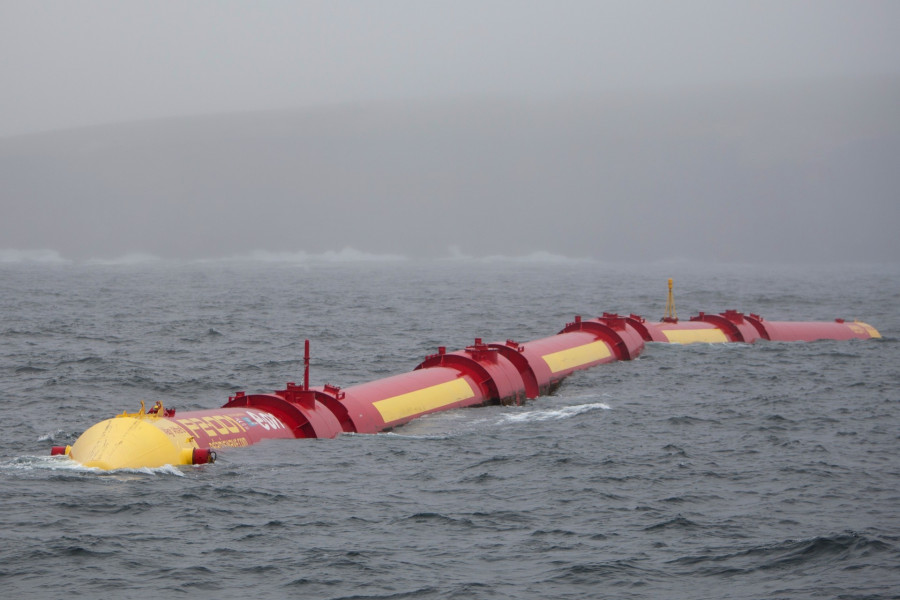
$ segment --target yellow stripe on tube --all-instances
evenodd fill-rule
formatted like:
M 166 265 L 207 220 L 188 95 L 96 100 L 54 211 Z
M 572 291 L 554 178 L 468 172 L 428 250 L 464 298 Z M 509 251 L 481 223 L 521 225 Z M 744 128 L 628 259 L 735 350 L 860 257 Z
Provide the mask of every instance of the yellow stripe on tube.
M 584 365 L 609 357 L 612 353 L 608 345 L 602 341 L 597 341 L 569 349 L 541 356 L 553 373 L 557 373 Z
M 451 381 L 374 402 L 373 406 L 377 409 L 385 423 L 389 423 L 412 416 L 417 415 L 461 401 L 473 398 L 475 394 L 467 381 L 461 377 Z
M 711 328 L 707 329 L 667 329 L 662 331 L 670 343 L 686 344 L 695 343 L 723 343 L 728 341 L 724 333 L 719 328 Z

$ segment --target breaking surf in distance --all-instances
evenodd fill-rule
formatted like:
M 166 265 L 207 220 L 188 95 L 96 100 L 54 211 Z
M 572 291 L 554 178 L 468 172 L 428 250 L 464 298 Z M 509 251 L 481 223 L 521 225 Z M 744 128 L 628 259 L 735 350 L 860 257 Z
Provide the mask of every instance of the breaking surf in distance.
M 0 249 L 0 264 L 27 263 L 56 264 L 65 264 L 73 262 L 61 256 L 57 251 L 48 249 Z
M 446 255 L 434 258 L 412 257 L 402 254 L 369 252 L 350 246 L 346 246 L 338 250 L 327 250 L 320 252 L 311 252 L 303 250 L 275 251 L 261 248 L 242 253 L 218 257 L 201 257 L 179 258 L 163 257 L 151 253 L 135 251 L 112 257 L 67 258 L 54 249 L 0 249 L 0 264 L 27 264 L 31 263 L 69 265 L 104 266 L 122 266 L 156 264 L 197 264 L 204 265 L 220 263 L 251 263 L 291 265 L 358 263 L 400 263 L 414 261 L 445 263 L 512 263 L 521 265 L 588 264 L 596 263 L 596 259 L 581 257 L 572 257 L 544 250 L 539 250 L 520 255 L 495 254 L 479 256 L 464 253 L 457 245 L 449 247 Z

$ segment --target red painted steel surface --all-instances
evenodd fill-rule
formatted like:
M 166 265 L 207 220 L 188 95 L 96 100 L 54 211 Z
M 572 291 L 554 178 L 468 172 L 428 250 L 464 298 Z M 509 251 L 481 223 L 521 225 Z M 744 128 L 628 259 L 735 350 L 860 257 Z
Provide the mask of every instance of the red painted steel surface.
M 418 370 L 346 388 L 340 401 L 347 411 L 358 433 L 374 433 L 401 425 L 419 416 L 440 410 L 486 404 L 491 398 L 483 394 L 481 387 L 477 381 L 456 368 L 439 366 Z M 396 418 L 390 418 L 388 410 L 380 408 L 381 402 L 390 403 L 403 396 L 434 388 L 446 384 L 450 384 L 462 379 L 470 389 L 465 398 L 454 399 L 454 395 L 440 396 L 445 401 L 439 406 L 426 408 L 417 412 L 410 412 Z
M 542 393 L 539 386 L 534 370 L 529 362 L 523 354 L 524 348 L 525 347 L 512 340 L 507 340 L 504 344 L 496 343 L 489 344 L 489 346 L 501 354 L 516 368 L 523 384 L 526 398 L 533 399 L 537 397 Z
M 700 321 L 711 323 L 723 331 L 729 340 L 733 342 L 741 342 L 752 343 L 759 339 L 760 335 L 757 328 L 751 322 L 744 318 L 743 314 L 737 311 L 732 310 L 728 310 L 723 313 L 716 315 L 707 314 L 702 312 L 695 317 L 691 317 L 690 321 Z
M 716 324 L 703 321 L 681 321 L 677 322 L 660 322 L 658 323 L 646 322 L 645 325 L 649 332 L 651 337 L 648 341 L 667 342 L 670 340 L 664 334 L 665 331 L 699 330 L 721 330 Z
M 218 409 L 197 411 L 177 412 L 173 417 L 161 417 L 158 422 L 170 421 L 172 426 L 191 434 L 199 447 L 218 449 L 228 447 L 239 447 L 248 446 L 267 439 L 291 438 L 295 437 L 289 425 L 265 408 L 236 408 L 227 406 Z
M 325 406 L 314 392 L 306 392 L 288 383 L 287 389 L 270 394 L 261 394 L 245 395 L 241 393 L 229 400 L 225 407 L 252 407 L 267 411 L 280 419 L 290 430 L 294 437 L 317 437 L 332 438 L 343 431 L 340 423 L 334 413 Z
M 483 343 L 481 339 L 463 350 L 449 353 L 442 347 L 410 372 L 342 389 L 329 385 L 310 389 L 308 379 L 309 352 L 307 343 L 304 354 L 304 385 L 287 384 L 285 389 L 269 394 L 236 394 L 220 409 L 167 414 L 156 423 L 169 422 L 173 432 L 187 432 L 202 449 L 246 446 L 268 439 L 299 437 L 332 438 L 343 432 L 374 433 L 391 429 L 423 415 L 442 410 L 493 403 L 522 403 L 525 399 L 548 393 L 571 373 L 603 363 L 636 358 L 643 351 L 645 342 L 679 342 L 714 341 L 753 342 L 761 338 L 776 341 L 803 341 L 879 337 L 878 331 L 864 323 L 767 321 L 757 315 L 729 311 L 716 315 L 701 313 L 687 321 L 650 322 L 634 314 L 624 317 L 606 312 L 600 318 L 583 320 L 578 316 L 558 334 L 528 342 Z
M 765 320 L 757 315 L 750 314 L 746 319 L 755 325 L 764 339 L 775 341 L 804 341 L 866 339 L 873 337 L 872 333 L 865 325 L 841 320 L 837 320 L 833 322 L 794 322 L 772 321 Z
M 637 357 L 644 349 L 644 340 L 639 330 L 627 318 L 611 313 L 604 313 L 602 317 L 583 321 L 580 316 L 576 316 L 575 321 L 566 325 L 562 332 L 575 331 L 588 331 L 595 334 L 597 338 L 606 341 L 613 350 L 618 360 L 631 360 Z
M 527 398 L 525 382 L 518 367 L 512 361 L 509 355 L 495 344 L 485 344 L 478 337 L 474 344 L 461 351 L 447 354 L 442 347 L 438 353 L 427 357 L 415 369 L 432 368 L 438 366 L 445 366 L 457 369 L 480 383 L 482 396 L 496 401 L 502 404 L 520 404 Z
M 658 326 L 661 323 L 655 323 L 649 322 L 641 316 L 632 314 L 624 318 L 628 323 L 641 337 L 645 341 L 662 342 L 666 342 L 667 340 Z
M 543 394 L 553 390 L 562 380 L 573 372 L 616 360 L 615 354 L 608 343 L 602 342 L 607 346 L 608 352 L 607 356 L 565 368 L 556 368 L 547 362 L 547 357 L 566 351 L 573 350 L 600 341 L 595 334 L 587 331 L 575 330 L 577 331 L 565 331 L 556 335 L 536 340 L 522 344 L 522 356 L 526 358 L 534 371 L 539 389 Z
M 832 322 L 799 322 L 769 321 L 753 313 L 746 315 L 732 309 L 719 314 L 708 314 L 701 312 L 687 321 L 665 322 L 650 322 L 639 316 L 632 314 L 625 318 L 628 324 L 636 330 L 645 341 L 664 342 L 670 341 L 665 332 L 669 331 L 678 332 L 682 331 L 715 330 L 721 331 L 727 341 L 752 343 L 761 339 L 775 341 L 802 341 L 868 339 L 880 336 L 875 329 L 864 323 L 848 322 L 838 319 Z

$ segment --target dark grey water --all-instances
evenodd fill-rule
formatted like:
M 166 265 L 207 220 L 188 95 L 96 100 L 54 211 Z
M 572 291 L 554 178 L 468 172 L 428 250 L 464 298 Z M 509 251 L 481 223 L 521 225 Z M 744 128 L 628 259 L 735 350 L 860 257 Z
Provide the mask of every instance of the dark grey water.
M 900 598 L 900 268 L 815 268 L 707 267 L 680 263 L 632 268 L 568 262 L 282 263 L 250 262 L 119 264 L 0 264 L 0 407 L 0 588 L 6 598 L 503 598 Z M 221 452 L 215 465 L 105 474 L 82 469 L 46 454 L 101 419 L 158 400 L 182 410 L 218 407 L 236 390 L 269 391 L 301 378 L 302 339 L 312 339 L 312 382 L 346 386 L 410 370 L 439 345 L 460 349 L 475 338 L 531 340 L 555 333 L 576 314 L 594 316 L 605 310 L 661 317 L 669 277 L 675 277 L 679 316 L 734 308 L 776 319 L 860 318 L 881 330 L 884 340 L 747 345 L 648 346 L 640 360 L 597 367 L 570 377 L 556 393 L 521 407 L 486 407 L 432 415 L 388 434 L 265 443 L 248 449 Z

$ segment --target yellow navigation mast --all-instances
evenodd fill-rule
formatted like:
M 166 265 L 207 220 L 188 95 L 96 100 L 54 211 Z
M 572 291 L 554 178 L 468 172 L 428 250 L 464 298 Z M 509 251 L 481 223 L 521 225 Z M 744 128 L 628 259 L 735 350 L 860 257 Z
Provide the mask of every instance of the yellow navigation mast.
M 673 278 L 668 278 L 668 294 L 665 315 L 662 319 L 663 322 L 676 323 L 678 322 L 677 314 L 675 306 L 673 291 Z

